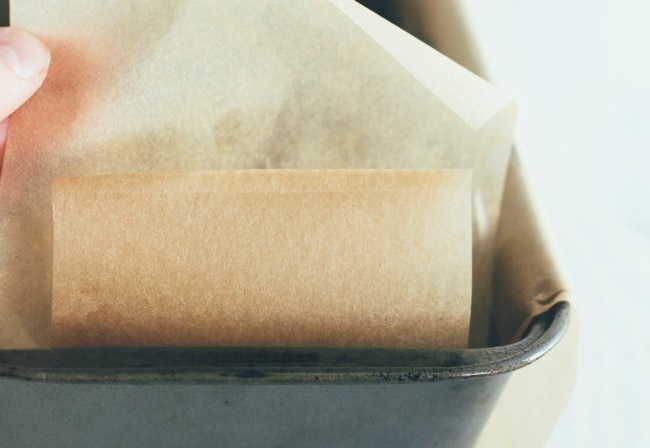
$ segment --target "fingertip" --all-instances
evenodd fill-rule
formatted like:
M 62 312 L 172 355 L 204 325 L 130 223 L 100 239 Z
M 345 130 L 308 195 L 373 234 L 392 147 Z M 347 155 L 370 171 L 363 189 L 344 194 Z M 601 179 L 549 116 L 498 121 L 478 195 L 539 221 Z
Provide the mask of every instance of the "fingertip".
M 49 50 L 37 37 L 25 31 L 16 28 L 2 27 L 0 31 L 0 120 L 4 119 L 34 94 L 41 85 L 46 75 L 51 59 Z
M 50 52 L 40 40 L 30 33 L 19 29 L 6 27 L 0 28 L 0 59 L 19 77 L 25 80 L 29 80 L 39 76 L 48 70 L 50 62 Z

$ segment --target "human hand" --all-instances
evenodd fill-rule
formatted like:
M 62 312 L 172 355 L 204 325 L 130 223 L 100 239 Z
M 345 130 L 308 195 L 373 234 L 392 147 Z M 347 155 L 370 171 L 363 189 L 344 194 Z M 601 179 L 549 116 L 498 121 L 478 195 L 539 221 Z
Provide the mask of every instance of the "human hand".
M 50 54 L 47 48 L 34 36 L 24 31 L 3 26 L 0 30 L 0 172 L 2 167 L 9 125 L 9 116 L 32 96 L 41 85 L 46 75 L 50 61 Z

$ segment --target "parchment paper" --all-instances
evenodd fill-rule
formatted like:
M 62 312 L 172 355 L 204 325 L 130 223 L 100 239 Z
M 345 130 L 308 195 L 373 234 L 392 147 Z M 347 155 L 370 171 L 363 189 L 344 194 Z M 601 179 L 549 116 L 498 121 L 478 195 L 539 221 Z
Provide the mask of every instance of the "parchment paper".
M 57 179 L 53 185 L 54 227 L 54 264 L 52 346 L 189 345 L 413 347 L 467 347 L 471 301 L 471 172 L 463 170 L 441 171 L 346 170 L 229 170 L 186 174 L 145 174 Z
M 493 240 L 509 152 L 514 116 L 514 105 L 483 81 L 415 39 L 350 0 L 329 0 L 256 2 L 192 0 L 116 0 L 109 3 L 66 0 L 45 7 L 39 0 L 12 2 L 12 25 L 32 30 L 48 44 L 52 53 L 51 71 L 41 91 L 14 116 L 0 186 L 0 347 L 38 347 L 48 343 L 52 278 L 52 224 L 50 182 L 54 177 L 151 171 L 262 168 L 474 168 L 472 201 L 474 216 L 474 258 L 471 345 L 482 345 L 487 338 L 491 308 L 490 287 Z

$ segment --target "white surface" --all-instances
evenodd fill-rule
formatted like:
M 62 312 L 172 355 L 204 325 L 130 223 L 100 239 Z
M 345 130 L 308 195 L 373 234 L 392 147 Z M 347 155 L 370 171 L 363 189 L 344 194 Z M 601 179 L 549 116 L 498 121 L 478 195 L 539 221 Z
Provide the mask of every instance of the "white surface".
M 578 381 L 571 401 L 548 442 L 547 447 L 650 447 L 650 324 L 650 176 L 646 173 L 650 167 L 650 2 L 643 0 L 576 0 L 572 1 L 468 0 L 462 1 L 493 80 L 518 101 L 520 113 L 517 128 L 517 140 L 532 187 L 576 295 L 581 327 Z

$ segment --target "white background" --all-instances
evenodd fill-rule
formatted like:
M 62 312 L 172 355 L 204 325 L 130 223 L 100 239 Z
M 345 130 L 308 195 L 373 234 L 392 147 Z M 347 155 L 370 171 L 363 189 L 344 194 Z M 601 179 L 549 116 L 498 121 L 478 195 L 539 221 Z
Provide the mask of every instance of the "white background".
M 518 101 L 520 110 L 516 139 L 534 192 L 576 295 L 576 305 L 580 318 L 579 374 L 573 396 L 548 443 L 548 447 L 650 447 L 650 173 L 650 1 L 644 0 L 462 0 L 471 26 L 494 82 Z

